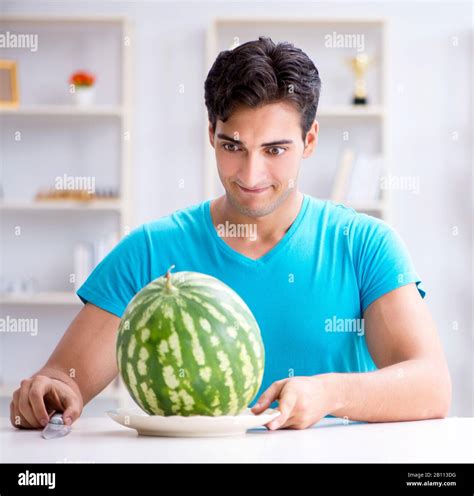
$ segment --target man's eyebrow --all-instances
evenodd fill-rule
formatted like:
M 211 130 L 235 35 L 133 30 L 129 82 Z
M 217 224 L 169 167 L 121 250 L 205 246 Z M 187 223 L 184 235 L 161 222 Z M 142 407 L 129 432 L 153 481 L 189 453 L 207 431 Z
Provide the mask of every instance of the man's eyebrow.
M 287 139 L 280 139 L 282 140 L 278 140 L 266 143 L 262 143 L 261 145 L 262 147 L 279 145 L 284 144 L 293 144 L 293 140 Z M 226 135 L 222 133 L 217 133 L 217 137 L 223 140 L 229 141 L 236 144 L 245 145 L 242 141 Z

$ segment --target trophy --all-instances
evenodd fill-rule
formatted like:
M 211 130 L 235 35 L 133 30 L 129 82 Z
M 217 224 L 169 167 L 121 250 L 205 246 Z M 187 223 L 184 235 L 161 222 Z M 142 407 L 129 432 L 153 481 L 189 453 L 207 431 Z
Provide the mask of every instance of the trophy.
M 354 94 L 353 98 L 352 103 L 356 105 L 364 105 L 368 103 L 366 82 L 364 76 L 369 66 L 372 62 L 372 59 L 365 53 L 361 53 L 348 60 L 350 63 L 355 76 L 355 83 Z

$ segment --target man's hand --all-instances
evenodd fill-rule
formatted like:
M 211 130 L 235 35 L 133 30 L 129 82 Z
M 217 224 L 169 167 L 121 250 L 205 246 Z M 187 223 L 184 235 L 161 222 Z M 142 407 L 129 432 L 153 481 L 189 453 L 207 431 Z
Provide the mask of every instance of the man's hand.
M 272 431 L 281 428 L 304 429 L 313 425 L 330 413 L 334 404 L 333 400 L 334 394 L 330 389 L 325 379 L 328 375 L 323 375 L 294 377 L 277 381 L 272 384 L 260 397 L 258 401 L 251 410 L 254 414 L 258 414 L 268 408 L 273 401 L 277 400 L 279 404 L 280 415 L 265 426 Z
M 52 411 L 63 412 L 64 420 L 65 424 L 70 425 L 80 416 L 83 406 L 83 401 L 78 390 L 74 389 L 63 381 L 42 375 L 38 375 L 28 379 L 23 380 L 20 387 L 14 392 L 10 407 L 10 419 L 13 426 L 18 428 L 29 429 L 37 429 L 43 427 L 47 424 Z
M 10 416 L 12 425 L 17 428 L 36 429 L 43 427 L 48 421 L 52 411 L 63 412 L 64 421 L 71 424 L 80 416 L 84 405 L 98 394 L 117 376 L 116 349 L 117 332 L 120 322 L 119 317 L 88 302 L 79 312 L 70 325 L 48 361 L 39 371 L 29 378 L 22 381 L 20 387 L 14 392 L 10 407 Z

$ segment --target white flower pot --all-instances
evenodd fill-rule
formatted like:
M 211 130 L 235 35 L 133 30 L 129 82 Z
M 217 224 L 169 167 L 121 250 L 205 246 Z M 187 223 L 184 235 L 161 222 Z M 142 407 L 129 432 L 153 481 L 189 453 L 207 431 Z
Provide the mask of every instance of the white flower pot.
M 78 105 L 90 105 L 94 103 L 95 91 L 95 87 L 76 87 L 73 94 L 75 103 Z

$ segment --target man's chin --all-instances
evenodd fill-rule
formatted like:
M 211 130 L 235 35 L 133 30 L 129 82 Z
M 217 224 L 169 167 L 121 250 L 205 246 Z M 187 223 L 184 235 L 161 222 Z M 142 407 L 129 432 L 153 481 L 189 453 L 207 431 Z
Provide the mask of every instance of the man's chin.
M 255 218 L 263 217 L 270 214 L 275 211 L 285 198 L 282 199 L 282 195 L 270 194 L 266 192 L 261 194 L 267 197 L 257 198 L 247 198 L 242 195 L 233 193 L 231 194 L 227 193 L 227 197 L 234 208 L 238 210 L 240 214 L 250 217 Z

